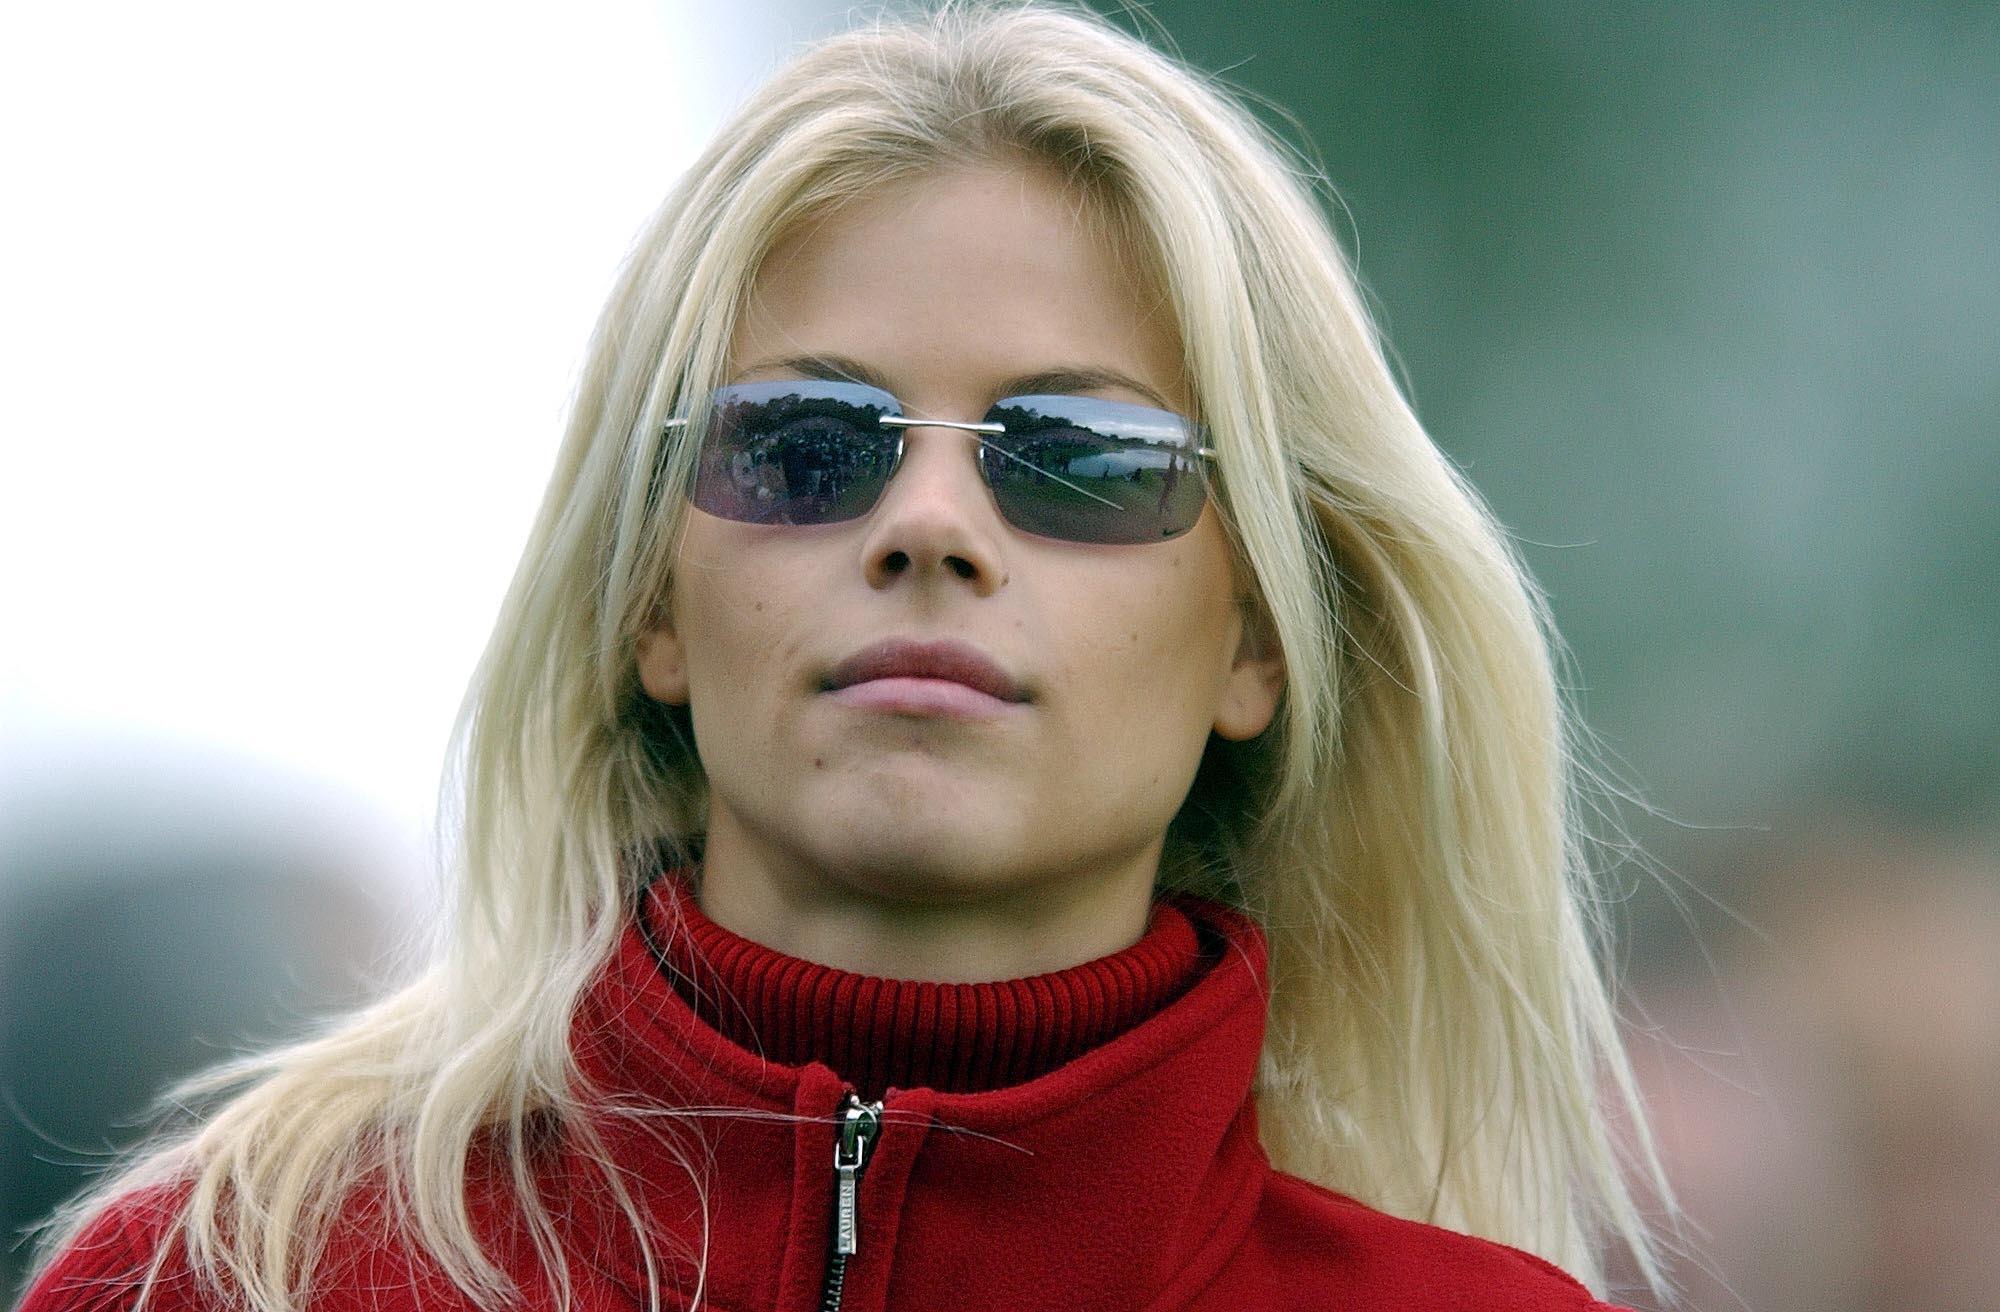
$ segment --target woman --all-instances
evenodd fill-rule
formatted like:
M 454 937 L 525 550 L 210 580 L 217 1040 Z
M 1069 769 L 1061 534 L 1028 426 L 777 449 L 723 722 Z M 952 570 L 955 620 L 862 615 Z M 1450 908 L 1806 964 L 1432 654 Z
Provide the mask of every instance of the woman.
M 488 1307 L 943 1308 L 1588 1307 L 1601 1229 L 1649 1253 L 1596 1102 L 1600 1086 L 1635 1111 L 1590 943 L 1568 793 L 1580 771 L 1553 680 L 1545 613 L 1499 531 L 1400 398 L 1325 220 L 1280 149 L 1238 107 L 1183 68 L 1082 14 L 1040 6 L 962 6 L 827 41 L 769 82 L 682 181 L 635 252 L 603 318 L 552 486 L 466 707 L 459 907 L 446 948 L 418 982 L 308 1043 L 239 1063 L 200 1086 L 232 1094 L 201 1124 L 77 1207 L 26 1307 Z

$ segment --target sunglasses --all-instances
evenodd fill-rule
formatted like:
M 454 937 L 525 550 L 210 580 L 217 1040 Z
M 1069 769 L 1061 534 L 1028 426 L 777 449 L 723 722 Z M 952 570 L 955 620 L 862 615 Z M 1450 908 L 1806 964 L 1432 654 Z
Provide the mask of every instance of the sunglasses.
M 1193 529 L 1207 501 L 1205 462 L 1214 456 L 1199 426 L 1171 411 L 1073 395 L 1027 395 L 1000 399 L 979 423 L 910 418 L 894 395 L 869 385 L 832 380 L 783 380 L 730 385 L 713 392 L 692 497 L 696 507 L 725 519 L 763 525 L 823 525 L 860 518 L 874 508 L 903 455 L 903 430 L 912 427 L 952 428 L 978 435 L 978 467 L 1004 520 L 1024 532 L 1081 544 L 1136 544 L 1172 538 Z

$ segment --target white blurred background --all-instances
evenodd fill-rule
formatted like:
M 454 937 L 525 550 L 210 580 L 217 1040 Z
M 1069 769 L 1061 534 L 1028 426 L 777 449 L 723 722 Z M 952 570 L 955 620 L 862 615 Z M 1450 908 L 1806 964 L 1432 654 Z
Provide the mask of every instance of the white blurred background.
M 7 122 L 4 268 L 5 472 L 0 482 L 0 611 L 13 635 L 0 645 L 0 767 L 7 815 L 158 789 L 178 812 L 200 813 L 205 797 L 250 830 L 258 807 L 325 818 L 313 841 L 347 844 L 400 895 L 427 883 L 426 837 L 447 730 L 538 502 L 587 334 L 629 240 L 726 111 L 812 23 L 811 6 L 589 0 L 569 4 L 379 3 L 317 6 L 197 2 L 11 7 L 0 35 L 0 121 Z M 119 807 L 94 807 L 93 826 L 116 826 Z
M 0 1305 L 26 1257 L 11 1231 L 44 1213 L 117 1146 L 162 1083 L 355 999 L 408 956 L 435 892 L 433 812 L 450 727 L 536 508 L 589 331 L 630 241 L 723 116 L 792 46 L 826 26 L 827 3 L 580 0 L 560 4 L 371 0 L 335 6 L 193 0 L 170 5 L 9 5 L 0 15 L 0 360 L 0 954 Z

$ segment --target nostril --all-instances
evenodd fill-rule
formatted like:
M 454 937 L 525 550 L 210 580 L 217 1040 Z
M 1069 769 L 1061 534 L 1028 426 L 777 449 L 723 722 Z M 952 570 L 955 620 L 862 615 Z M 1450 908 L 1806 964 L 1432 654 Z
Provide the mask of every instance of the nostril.
M 889 554 L 884 561 L 885 568 L 892 572 L 900 572 L 908 566 L 909 560 L 908 555 L 899 549 Z
M 948 558 L 949 567 L 962 579 L 971 579 L 975 577 L 978 569 L 970 562 L 961 557 L 953 556 Z

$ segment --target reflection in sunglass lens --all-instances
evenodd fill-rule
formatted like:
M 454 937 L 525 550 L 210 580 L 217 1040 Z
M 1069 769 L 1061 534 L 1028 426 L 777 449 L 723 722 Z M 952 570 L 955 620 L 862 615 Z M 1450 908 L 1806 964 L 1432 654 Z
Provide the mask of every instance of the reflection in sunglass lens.
M 873 506 L 893 469 L 897 435 L 878 424 L 883 414 L 898 412 L 896 400 L 879 390 L 856 384 L 783 381 L 734 385 L 717 390 L 696 478 L 693 503 L 710 513 L 744 523 L 805 525 L 824 524 L 860 517 Z
M 1068 395 L 1032 395 L 1003 399 L 988 412 L 985 422 L 1003 425 L 1004 433 L 980 435 L 979 465 L 1004 519 L 1023 531 L 1072 542 L 1106 544 L 1155 542 L 1187 532 L 1199 519 L 1207 499 L 1198 428 L 1174 413 L 1126 403 Z M 876 387 L 839 381 L 787 380 L 732 385 L 716 390 L 692 494 L 695 505 L 717 516 L 753 524 L 820 525 L 859 518 L 873 507 L 894 471 L 900 432 L 880 420 L 903 414 L 898 400 Z
M 1025 396 L 1005 399 L 987 415 L 1008 429 L 981 449 L 982 465 L 1002 513 L 1016 528 L 1062 540 L 1111 544 L 1154 542 L 1184 533 L 1195 525 L 1206 502 L 1206 489 L 1193 428 L 1178 415 L 1141 406 L 1077 396 Z

